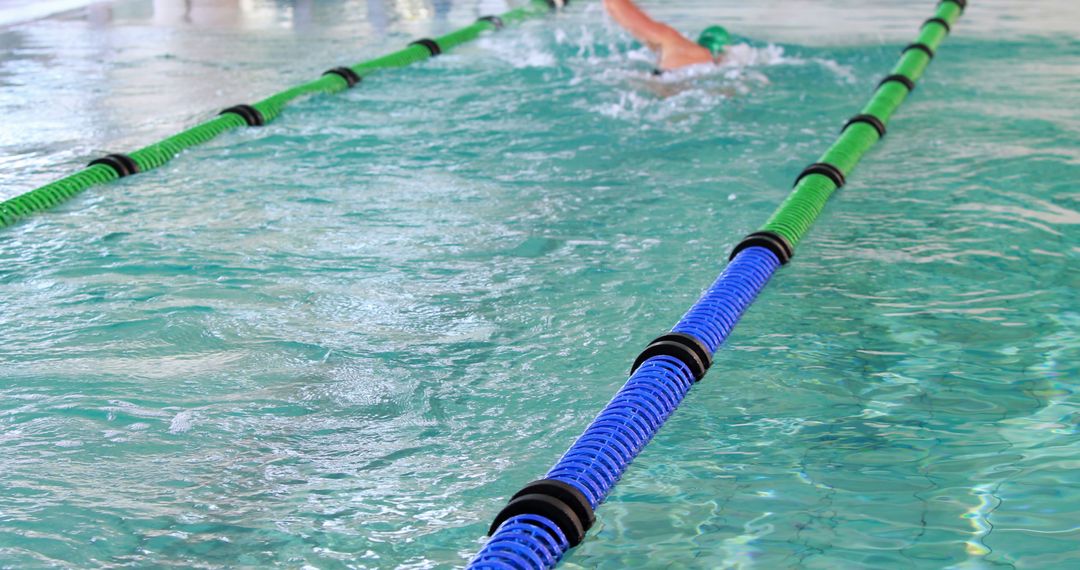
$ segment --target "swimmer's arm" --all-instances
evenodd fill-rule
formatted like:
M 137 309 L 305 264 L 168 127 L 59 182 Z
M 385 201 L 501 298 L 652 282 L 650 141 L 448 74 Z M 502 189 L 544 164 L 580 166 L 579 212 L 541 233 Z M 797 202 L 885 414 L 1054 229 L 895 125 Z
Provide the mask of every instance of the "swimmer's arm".
M 611 17 L 637 39 L 654 51 L 661 51 L 666 46 L 688 41 L 679 32 L 667 25 L 653 20 L 630 0 L 604 0 L 604 6 Z

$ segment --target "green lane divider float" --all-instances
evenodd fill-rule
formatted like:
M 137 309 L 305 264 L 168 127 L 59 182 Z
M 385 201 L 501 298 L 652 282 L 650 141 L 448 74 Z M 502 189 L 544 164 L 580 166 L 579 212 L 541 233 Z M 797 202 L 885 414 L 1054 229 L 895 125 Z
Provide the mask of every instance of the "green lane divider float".
M 924 23 L 918 39 L 904 49 L 901 57 L 890 73 L 880 84 L 872 98 L 861 111 L 846 124 L 840 137 L 821 157 L 818 162 L 805 169 L 797 180 L 794 190 L 767 221 L 758 234 L 751 234 L 766 241 L 770 238 L 782 238 L 781 248 L 786 248 L 788 258 L 835 190 L 842 186 L 861 158 L 886 133 L 886 127 L 892 115 L 905 100 L 927 68 L 934 54 L 962 13 L 967 0 L 946 0 L 939 4 L 936 15 Z
M 349 67 L 340 67 L 329 70 L 318 79 L 281 92 L 250 105 L 238 105 L 225 110 L 217 117 L 129 154 L 111 154 L 93 161 L 83 170 L 0 203 L 0 228 L 9 226 L 21 219 L 53 207 L 93 186 L 103 184 L 120 178 L 160 167 L 184 150 L 204 143 L 226 132 L 246 126 L 260 126 L 276 119 L 290 103 L 303 96 L 339 93 L 361 82 L 364 77 L 377 71 L 407 66 L 433 57 L 477 38 L 483 33 L 548 13 L 564 4 L 563 0 L 531 0 L 529 4 L 498 16 L 484 16 L 471 25 L 438 38 L 418 40 L 402 50 Z

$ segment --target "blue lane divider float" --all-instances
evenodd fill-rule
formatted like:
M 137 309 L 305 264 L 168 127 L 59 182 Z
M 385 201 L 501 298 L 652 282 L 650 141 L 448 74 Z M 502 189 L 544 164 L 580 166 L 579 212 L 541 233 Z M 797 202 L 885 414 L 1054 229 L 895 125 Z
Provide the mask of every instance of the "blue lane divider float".
M 695 382 L 701 379 L 711 362 L 711 358 L 781 263 L 773 252 L 763 247 L 750 247 L 739 252 L 715 282 L 672 330 L 649 345 L 635 364 L 630 378 L 543 480 L 529 484 L 513 497 L 496 518 L 491 529 L 491 538 L 469 565 L 469 569 L 528 570 L 554 567 L 565 552 L 580 543 L 594 520 L 593 512 L 604 499 L 629 465 L 679 405 Z

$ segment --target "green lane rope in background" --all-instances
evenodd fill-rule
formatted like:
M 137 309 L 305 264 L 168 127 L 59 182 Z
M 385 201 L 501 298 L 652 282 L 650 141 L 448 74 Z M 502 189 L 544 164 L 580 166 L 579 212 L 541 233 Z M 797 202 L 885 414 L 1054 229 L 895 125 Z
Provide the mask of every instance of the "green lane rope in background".
M 53 207 L 91 187 L 120 178 L 120 174 L 107 164 L 93 164 L 76 173 L 0 203 L 0 228 L 7 227 L 26 217 Z M 249 125 L 244 118 L 234 112 L 227 112 L 210 120 L 128 154 L 138 167 L 140 173 L 160 167 L 184 150 L 204 143 L 226 132 Z M 447 51 L 477 38 L 483 33 L 548 13 L 557 6 L 554 0 L 531 0 L 529 4 L 496 17 L 483 18 L 471 25 L 433 40 L 439 51 Z M 251 105 L 261 114 L 265 124 L 277 118 L 287 105 L 299 98 L 312 95 L 337 93 L 350 88 L 349 82 L 340 75 L 326 74 L 318 79 L 283 91 Z M 376 71 L 407 66 L 433 57 L 435 53 L 423 44 L 414 44 L 401 50 L 348 68 L 361 78 Z
M 809 174 L 800 180 L 794 190 L 772 215 L 760 231 L 776 233 L 786 239 L 792 249 L 798 244 L 838 186 L 831 178 L 822 174 Z M 874 126 L 863 122 L 856 122 L 847 127 L 836 142 L 819 158 L 819 163 L 832 164 L 845 176 L 849 175 L 861 158 L 882 137 Z M 936 16 L 925 23 L 915 45 L 922 45 L 934 53 L 947 35 L 950 27 L 957 22 L 966 3 L 953 0 L 946 0 L 938 5 Z M 862 110 L 862 114 L 874 117 L 884 126 L 908 96 L 910 90 L 900 81 L 885 81 L 879 87 L 870 101 Z M 889 76 L 902 76 L 914 84 L 921 78 L 932 57 L 921 49 L 906 49 Z

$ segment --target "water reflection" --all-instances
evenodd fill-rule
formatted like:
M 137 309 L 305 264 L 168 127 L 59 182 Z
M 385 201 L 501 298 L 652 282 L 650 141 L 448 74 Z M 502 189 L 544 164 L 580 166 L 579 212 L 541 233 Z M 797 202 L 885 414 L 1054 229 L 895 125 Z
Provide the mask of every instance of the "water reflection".
M 151 0 L 148 14 L 140 15 L 139 5 L 122 7 L 109 3 L 98 3 L 87 8 L 87 20 L 93 24 L 106 24 L 118 20 L 135 20 L 148 19 L 156 25 L 189 25 L 249 29 L 268 25 L 302 30 L 315 27 L 334 27 L 352 23 L 358 15 L 381 37 L 385 35 L 392 23 L 399 22 L 447 21 L 456 6 L 454 0 L 319 0 L 270 1 L 230 0 Z M 511 8 L 507 0 L 480 0 L 471 11 L 471 16 L 501 13 Z
M 190 0 L 153 0 L 153 21 L 158 24 L 182 23 L 187 24 L 211 24 L 218 25 L 235 23 L 239 20 L 240 8 L 238 1 L 226 2 L 213 2 L 207 3 Z
M 382 36 L 394 22 L 421 22 L 427 20 L 446 21 L 456 6 L 453 0 L 147 0 L 133 2 L 117 2 L 86 0 L 60 0 L 41 2 L 26 0 L 9 0 L 0 7 L 0 26 L 15 25 L 51 17 L 82 20 L 93 26 L 105 26 L 116 22 L 145 23 L 162 26 L 192 26 L 239 29 L 249 29 L 270 27 L 299 29 L 311 29 L 316 25 L 333 28 L 352 25 L 363 19 Z M 479 2 L 478 8 L 486 14 L 505 11 L 507 2 L 497 0 L 493 2 Z
M 248 29 L 254 27 L 273 26 L 297 29 L 310 29 L 313 25 L 332 26 L 350 23 L 360 14 L 379 36 L 384 35 L 391 24 L 396 21 L 408 22 L 430 20 L 445 20 L 454 7 L 453 0 L 324 0 L 317 2 L 310 0 L 256 2 L 241 0 L 152 0 L 151 21 L 158 25 L 191 25 Z M 90 21 L 107 22 L 112 7 L 102 5 L 91 9 Z

